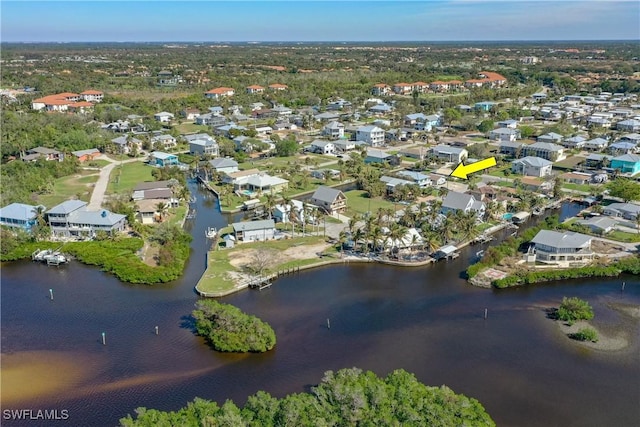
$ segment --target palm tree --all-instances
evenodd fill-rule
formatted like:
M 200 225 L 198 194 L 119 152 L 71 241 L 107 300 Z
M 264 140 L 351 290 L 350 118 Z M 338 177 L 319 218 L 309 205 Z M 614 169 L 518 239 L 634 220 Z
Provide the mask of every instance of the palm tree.
M 423 246 L 429 253 L 433 253 L 437 249 L 439 245 L 439 241 L 438 237 L 436 233 L 430 230 L 423 230 Z
M 445 197 L 446 197 L 449 191 L 448 188 L 444 187 L 440 187 L 438 191 L 440 197 L 444 198 Z
M 264 206 L 268 214 L 269 219 L 273 218 L 272 213 L 273 215 L 273 209 L 275 208 L 276 204 L 275 196 L 272 194 L 266 194 L 265 199 Z
M 156 210 L 159 214 L 160 223 L 161 222 L 163 221 L 167 212 L 168 212 L 169 207 L 168 203 L 160 202 L 156 204 Z
M 358 246 L 358 242 L 363 240 L 365 236 L 365 232 L 360 228 L 356 229 L 354 234 L 352 234 L 354 243 L 354 250 L 356 250 L 357 252 Z

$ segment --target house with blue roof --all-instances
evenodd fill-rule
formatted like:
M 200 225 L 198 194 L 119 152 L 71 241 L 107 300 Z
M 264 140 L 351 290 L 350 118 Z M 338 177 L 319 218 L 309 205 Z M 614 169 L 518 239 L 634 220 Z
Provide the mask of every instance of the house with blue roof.
M 37 223 L 37 210 L 39 206 L 36 206 L 19 203 L 13 203 L 0 209 L 0 225 L 15 228 L 21 228 L 28 231 Z M 44 205 L 40 207 L 44 209 Z
M 95 237 L 96 233 L 100 231 L 111 233 L 124 231 L 127 222 L 125 215 L 113 213 L 104 209 L 93 211 L 87 210 L 87 202 L 76 200 L 68 200 L 52 208 L 45 213 L 47 221 L 50 227 L 53 238 L 74 238 L 78 239 L 91 238 Z
M 629 173 L 633 175 L 640 172 L 640 155 L 628 153 L 611 159 L 611 168 L 620 170 L 623 173 Z
M 623 141 L 619 141 L 610 145 L 608 150 L 613 154 L 630 153 L 634 152 L 637 147 L 636 143 L 632 142 Z
M 400 176 L 409 180 L 414 184 L 416 184 L 422 187 L 426 187 L 431 185 L 431 179 L 429 175 L 426 175 L 416 171 L 403 170 L 396 173 Z
M 163 152 L 159 151 L 155 151 L 149 154 L 149 164 L 155 166 L 159 167 L 170 166 L 175 166 L 179 164 L 177 155 Z

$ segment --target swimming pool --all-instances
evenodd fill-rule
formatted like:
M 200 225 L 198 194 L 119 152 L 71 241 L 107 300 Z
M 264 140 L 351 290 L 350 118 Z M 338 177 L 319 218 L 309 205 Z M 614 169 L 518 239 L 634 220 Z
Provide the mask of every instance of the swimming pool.
M 507 220 L 511 220 L 513 216 L 513 213 L 506 213 L 503 215 L 503 219 Z

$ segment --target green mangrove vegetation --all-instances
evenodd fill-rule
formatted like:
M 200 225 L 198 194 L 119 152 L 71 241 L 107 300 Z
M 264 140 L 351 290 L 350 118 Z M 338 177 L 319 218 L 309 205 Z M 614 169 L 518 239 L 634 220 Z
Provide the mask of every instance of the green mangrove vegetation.
M 236 307 L 213 300 L 201 300 L 196 303 L 196 309 L 192 314 L 195 319 L 196 334 L 204 336 L 215 350 L 223 352 L 265 352 L 272 349 L 276 343 L 275 333 L 269 325 L 256 317 L 244 313 Z
M 385 378 L 379 378 L 372 372 L 364 372 L 356 367 L 335 372 L 326 371 L 320 384 L 314 387 L 307 393 L 292 394 L 278 400 L 262 390 L 248 398 L 244 407 L 239 407 L 229 399 L 221 406 L 214 402 L 198 398 L 180 410 L 173 412 L 166 412 L 153 409 L 137 408 L 135 418 L 130 415 L 120 420 L 121 425 L 127 427 L 204 426 L 263 427 L 286 426 L 304 427 L 309 426 L 424 426 L 439 427 L 462 426 L 496 426 L 478 400 L 454 392 L 445 386 L 431 387 L 418 382 L 414 375 L 401 369 L 393 371 Z

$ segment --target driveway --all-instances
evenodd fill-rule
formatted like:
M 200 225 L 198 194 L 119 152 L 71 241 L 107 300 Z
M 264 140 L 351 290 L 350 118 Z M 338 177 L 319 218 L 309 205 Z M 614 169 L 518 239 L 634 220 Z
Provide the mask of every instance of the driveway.
M 100 170 L 99 177 L 94 187 L 87 209 L 93 211 L 100 210 L 102 206 L 109 181 L 110 174 L 114 167 L 120 164 L 138 161 L 142 161 L 142 159 L 131 159 L 123 161 L 116 161 L 104 155 L 102 155 L 97 158 L 111 162 Z

